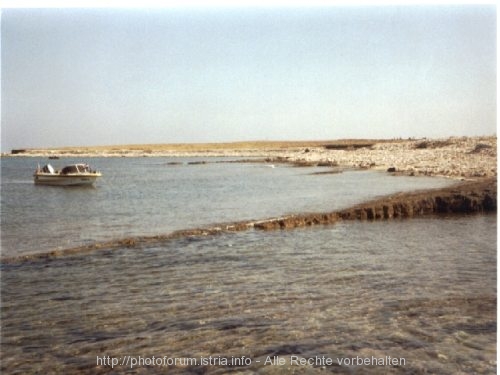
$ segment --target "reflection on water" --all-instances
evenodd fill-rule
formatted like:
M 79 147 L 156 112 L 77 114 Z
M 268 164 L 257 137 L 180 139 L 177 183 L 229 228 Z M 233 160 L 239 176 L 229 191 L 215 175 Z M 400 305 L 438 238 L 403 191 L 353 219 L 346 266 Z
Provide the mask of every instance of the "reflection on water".
M 183 238 L 155 247 L 101 252 L 38 262 L 2 266 L 2 373 L 109 373 L 110 367 L 96 365 L 96 356 L 238 357 L 243 355 L 252 359 L 250 367 L 213 366 L 141 367 L 133 368 L 115 367 L 113 373 L 227 373 L 247 370 L 258 373 L 379 373 L 495 373 L 496 363 L 496 216 L 487 216 L 364 223 L 341 223 L 334 226 L 271 232 L 252 231 L 201 238 Z M 263 365 L 267 356 L 290 357 L 385 357 L 406 358 L 404 367 L 351 366 L 283 366 Z

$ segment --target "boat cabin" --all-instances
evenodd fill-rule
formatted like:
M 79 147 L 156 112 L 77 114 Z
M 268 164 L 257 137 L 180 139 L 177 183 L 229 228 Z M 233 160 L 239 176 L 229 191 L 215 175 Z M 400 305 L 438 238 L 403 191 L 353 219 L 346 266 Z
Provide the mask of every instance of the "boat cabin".
M 65 175 L 66 174 L 91 173 L 89 166 L 86 164 L 73 164 L 75 165 L 70 165 L 65 167 L 61 170 L 61 174 Z

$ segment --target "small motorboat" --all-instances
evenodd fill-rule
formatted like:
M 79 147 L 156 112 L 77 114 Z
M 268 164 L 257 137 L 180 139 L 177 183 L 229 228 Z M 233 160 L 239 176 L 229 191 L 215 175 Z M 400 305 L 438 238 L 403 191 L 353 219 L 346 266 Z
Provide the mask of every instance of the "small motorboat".
M 56 170 L 52 165 L 48 164 L 42 167 L 38 166 L 34 173 L 34 183 L 38 184 L 60 186 L 73 186 L 92 185 L 98 178 L 102 176 L 100 172 L 90 169 L 89 165 L 81 163 L 82 164 L 74 164 L 66 166 L 60 170 Z

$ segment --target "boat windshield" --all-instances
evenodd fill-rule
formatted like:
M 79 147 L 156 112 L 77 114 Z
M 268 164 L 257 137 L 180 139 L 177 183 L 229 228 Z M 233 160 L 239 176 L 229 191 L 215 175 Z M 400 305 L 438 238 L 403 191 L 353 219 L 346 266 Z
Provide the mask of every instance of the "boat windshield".
M 70 165 L 72 166 L 67 166 L 62 169 L 61 172 L 62 174 L 66 174 L 79 173 L 79 171 L 76 165 Z
M 90 171 L 89 165 L 85 164 L 78 164 L 77 166 L 80 172 L 83 173 L 89 173 Z
M 89 173 L 90 171 L 90 169 L 88 165 L 86 164 L 77 164 L 73 165 L 70 165 L 65 167 L 61 170 L 61 174 L 72 174 L 85 173 Z

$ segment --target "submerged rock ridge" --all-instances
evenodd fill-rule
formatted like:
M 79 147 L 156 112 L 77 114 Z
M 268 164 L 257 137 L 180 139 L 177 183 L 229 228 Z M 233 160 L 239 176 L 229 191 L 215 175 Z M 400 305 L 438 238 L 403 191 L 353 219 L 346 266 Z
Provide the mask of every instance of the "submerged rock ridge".
M 353 207 L 336 212 L 320 214 L 315 213 L 289 216 L 275 219 L 266 220 L 254 223 L 253 228 L 264 230 L 285 229 L 321 224 L 332 224 L 340 220 L 376 220 L 402 218 L 410 218 L 416 216 L 438 214 L 466 214 L 496 212 L 497 208 L 497 181 L 493 178 L 476 181 L 464 182 L 451 187 L 391 195 L 353 206 Z
M 400 218 L 407 218 L 424 215 L 435 214 L 465 214 L 495 212 L 497 209 L 497 180 L 492 178 L 483 180 L 463 183 L 451 187 L 433 190 L 428 190 L 420 192 L 404 193 L 398 194 L 357 205 L 353 207 L 339 212 L 340 218 L 347 220 L 357 219 L 360 220 L 370 220 Z
M 201 228 L 180 230 L 167 234 L 152 236 L 141 236 L 103 242 L 78 247 L 2 259 L 1 263 L 7 264 L 28 261 L 34 261 L 93 252 L 118 249 L 126 247 L 133 248 L 139 248 L 145 245 L 160 244 L 174 239 L 205 236 L 242 231 L 251 229 L 262 230 L 283 230 L 316 225 L 330 225 L 342 220 L 378 220 L 401 219 L 427 215 L 454 214 L 471 214 L 497 212 L 497 178 L 486 178 L 480 180 L 462 182 L 450 187 L 405 193 L 400 193 L 383 197 L 342 210 L 328 213 L 306 213 L 259 220 L 250 220 L 227 223 Z

